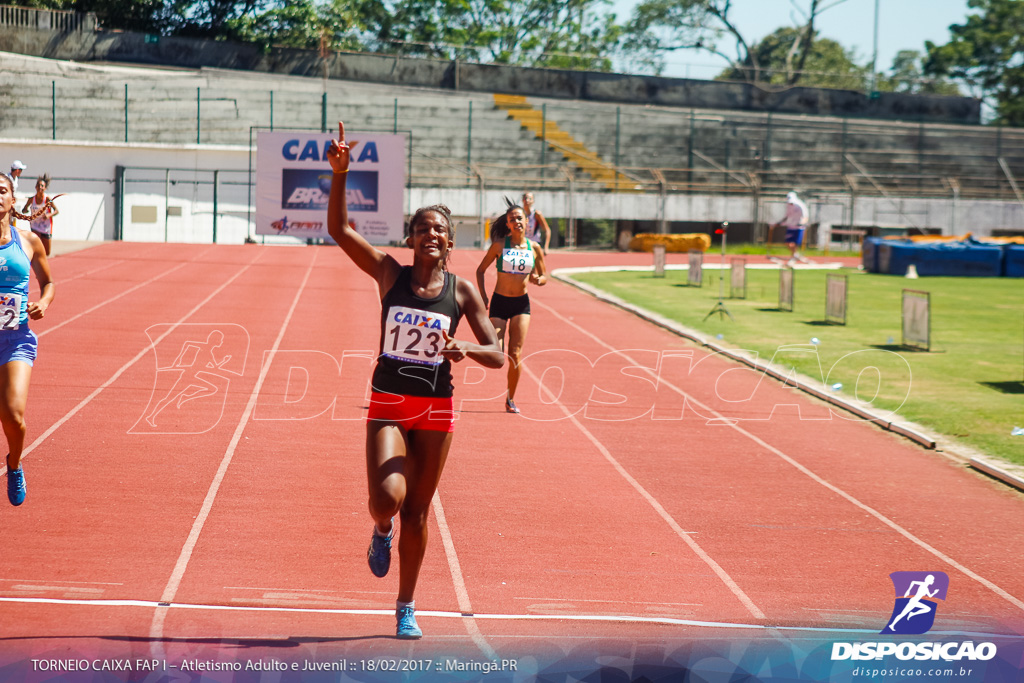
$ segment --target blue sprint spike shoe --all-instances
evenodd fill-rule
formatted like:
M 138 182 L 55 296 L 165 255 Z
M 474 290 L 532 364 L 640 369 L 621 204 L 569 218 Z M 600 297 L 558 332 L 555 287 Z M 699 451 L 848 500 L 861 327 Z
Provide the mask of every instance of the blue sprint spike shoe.
M 7 476 L 7 490 L 10 503 L 14 506 L 20 506 L 24 501 L 26 497 L 26 486 L 23 468 L 19 467 L 18 469 L 8 469 Z
M 391 545 L 395 530 L 393 517 L 392 519 L 392 529 L 388 536 L 382 536 L 378 534 L 375 525 L 372 535 L 368 551 L 368 563 L 372 573 L 376 576 L 381 578 L 387 575 L 390 567 L 391 555 Z
M 397 639 L 420 639 L 423 635 L 421 630 L 418 626 L 415 617 L 415 611 L 414 606 L 410 604 L 397 608 L 396 613 L 397 622 L 396 635 Z

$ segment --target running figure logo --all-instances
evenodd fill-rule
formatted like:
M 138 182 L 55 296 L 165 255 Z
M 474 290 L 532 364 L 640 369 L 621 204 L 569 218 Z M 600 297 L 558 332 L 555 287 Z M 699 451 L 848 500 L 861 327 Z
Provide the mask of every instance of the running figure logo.
M 151 396 L 142 416 L 128 433 L 169 434 L 196 434 L 212 430 L 222 417 L 231 378 L 243 376 L 250 338 L 243 327 L 232 324 L 187 324 L 183 325 L 155 325 L 146 330 L 156 354 L 156 376 Z
M 936 599 L 945 600 L 949 584 L 949 577 L 943 572 L 895 572 L 890 575 L 897 595 L 892 615 L 881 634 L 924 634 L 932 628 L 937 610 Z

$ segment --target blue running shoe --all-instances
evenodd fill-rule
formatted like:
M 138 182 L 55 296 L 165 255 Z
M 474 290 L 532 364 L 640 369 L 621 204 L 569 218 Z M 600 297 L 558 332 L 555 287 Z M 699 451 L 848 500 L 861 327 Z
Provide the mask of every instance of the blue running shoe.
M 407 605 L 396 610 L 397 625 L 396 636 L 399 639 L 420 639 L 423 635 L 421 630 L 418 626 L 415 617 L 415 611 L 413 605 Z
M 378 577 L 382 577 L 386 576 L 390 567 L 391 553 L 391 545 L 394 532 L 394 523 L 392 517 L 392 532 L 387 536 L 382 536 L 377 533 L 376 527 L 374 527 L 368 551 L 368 563 L 372 573 Z
M 7 485 L 8 497 L 11 504 L 15 506 L 20 506 L 24 501 L 26 497 L 26 487 L 23 469 L 19 467 L 18 469 L 8 469 L 7 478 Z

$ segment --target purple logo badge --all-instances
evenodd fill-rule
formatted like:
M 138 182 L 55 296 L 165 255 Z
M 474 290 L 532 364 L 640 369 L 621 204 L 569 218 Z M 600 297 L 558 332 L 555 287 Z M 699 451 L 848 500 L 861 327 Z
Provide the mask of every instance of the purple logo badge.
M 944 572 L 934 571 L 928 572 L 907 571 L 891 573 L 890 577 L 894 585 L 896 597 L 893 612 L 881 634 L 924 634 L 932 628 L 937 610 L 937 600 L 945 600 L 949 585 L 949 578 Z

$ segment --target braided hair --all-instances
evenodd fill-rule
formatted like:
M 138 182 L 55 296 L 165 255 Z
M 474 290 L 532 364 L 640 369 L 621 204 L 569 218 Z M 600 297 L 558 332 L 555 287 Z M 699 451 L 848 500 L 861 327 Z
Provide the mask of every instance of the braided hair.
M 445 204 L 437 204 L 419 208 L 410 218 L 406 229 L 407 237 L 411 238 L 415 227 L 425 214 L 429 212 L 434 212 L 439 214 L 444 218 L 447 225 L 447 233 L 449 244 L 449 249 L 445 254 L 442 263 L 442 270 L 447 271 L 448 260 L 450 256 L 455 236 L 455 228 L 452 222 L 451 215 L 451 211 Z
M 59 195 L 47 200 L 42 207 L 30 214 L 23 214 L 13 207 L 9 213 L 15 218 L 30 222 L 44 215 L 48 208 L 53 208 L 53 200 L 62 195 Z M 0 181 L 6 181 L 13 193 L 13 179 L 6 173 L 0 172 Z M 44 177 L 48 184 L 48 175 Z

